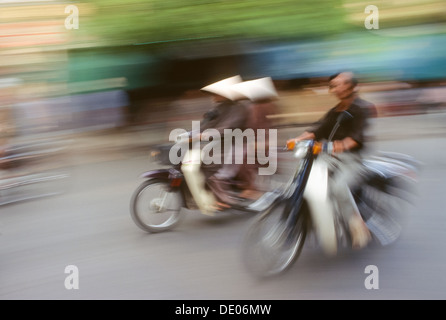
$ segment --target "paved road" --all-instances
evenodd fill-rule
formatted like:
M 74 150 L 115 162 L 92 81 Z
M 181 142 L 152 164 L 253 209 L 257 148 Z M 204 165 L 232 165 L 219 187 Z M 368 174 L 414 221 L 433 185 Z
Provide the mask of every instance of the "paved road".
M 0 299 L 160 299 L 164 300 L 205 299 L 227 300 L 232 299 L 276 300 L 317 299 L 446 299 L 446 281 L 444 277 L 446 254 L 444 250 L 446 222 L 444 192 L 446 188 L 446 160 L 444 124 L 439 116 L 430 116 L 416 122 L 414 117 L 381 121 L 378 126 L 380 134 L 374 145 L 379 150 L 402 152 L 414 156 L 423 163 L 415 204 L 407 212 L 409 218 L 401 239 L 390 247 L 343 254 L 335 258 L 324 258 L 318 249 L 309 243 L 298 262 L 286 273 L 276 278 L 264 281 L 254 280 L 241 263 L 240 244 L 254 216 L 223 214 L 217 217 L 208 217 L 191 210 L 174 231 L 158 234 L 147 234 L 134 225 L 129 215 L 129 198 L 140 181 L 138 174 L 154 166 L 147 162 L 147 154 L 135 148 L 124 156 L 109 158 L 99 154 L 73 167 L 70 192 L 58 196 L 0 207 Z M 376 265 L 379 271 L 379 290 L 367 290 L 364 285 L 367 265 Z M 79 289 L 66 290 L 65 281 L 74 274 L 65 267 L 75 265 L 79 274 Z M 426 125 L 430 126 L 431 132 L 420 132 Z M 400 133 L 385 136 L 386 132 Z

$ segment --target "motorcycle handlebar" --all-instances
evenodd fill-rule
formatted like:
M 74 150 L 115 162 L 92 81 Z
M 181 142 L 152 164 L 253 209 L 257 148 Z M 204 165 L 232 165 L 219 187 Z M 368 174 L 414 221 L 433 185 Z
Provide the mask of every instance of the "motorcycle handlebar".
M 312 146 L 311 144 L 313 154 L 317 155 L 318 154 L 322 153 L 331 154 L 333 153 L 333 142 L 320 142 L 312 140 L 306 140 L 312 142 Z M 295 149 L 297 145 L 300 141 L 293 139 L 294 140 L 289 140 L 284 148 L 285 151 L 291 151 Z

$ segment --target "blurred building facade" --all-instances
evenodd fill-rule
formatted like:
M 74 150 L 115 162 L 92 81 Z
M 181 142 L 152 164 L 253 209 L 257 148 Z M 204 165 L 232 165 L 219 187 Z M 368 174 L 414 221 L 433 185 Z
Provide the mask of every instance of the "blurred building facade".
M 280 92 L 283 118 L 295 122 L 310 121 L 331 106 L 333 102 L 323 89 L 324 82 L 330 74 L 347 69 L 355 71 L 368 86 L 362 88 L 376 101 L 387 108 L 381 115 L 388 115 L 407 104 L 417 105 L 429 101 L 438 107 L 444 105 L 444 95 L 446 35 L 445 2 L 436 0 L 380 1 L 374 3 L 379 10 L 379 30 L 369 30 L 364 27 L 365 11 L 368 3 L 364 1 L 325 1 L 317 6 L 308 0 L 298 4 L 293 1 L 261 2 L 262 6 L 253 2 L 195 3 L 152 1 L 113 2 L 101 1 L 70 2 L 58 1 L 11 1 L 0 1 L 0 78 L 18 78 L 21 82 L 14 101 L 14 113 L 18 130 L 22 135 L 61 131 L 85 131 L 151 123 L 161 123 L 199 117 L 210 105 L 197 89 L 208 83 L 239 73 L 246 80 L 267 76 L 273 78 Z M 79 8 L 79 29 L 67 29 L 65 23 L 70 14 L 65 11 L 70 4 Z M 120 35 L 110 40 L 107 35 Z M 274 37 L 274 31 L 284 37 Z M 283 27 L 276 22 L 283 21 Z

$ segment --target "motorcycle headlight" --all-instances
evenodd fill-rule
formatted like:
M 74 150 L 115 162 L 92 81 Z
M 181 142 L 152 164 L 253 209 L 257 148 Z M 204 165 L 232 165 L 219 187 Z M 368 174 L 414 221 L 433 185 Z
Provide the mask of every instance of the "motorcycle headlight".
M 310 148 L 311 141 L 301 141 L 297 143 L 295 148 L 294 151 L 294 157 L 300 159 L 304 158 L 306 155 L 308 151 L 309 146 Z

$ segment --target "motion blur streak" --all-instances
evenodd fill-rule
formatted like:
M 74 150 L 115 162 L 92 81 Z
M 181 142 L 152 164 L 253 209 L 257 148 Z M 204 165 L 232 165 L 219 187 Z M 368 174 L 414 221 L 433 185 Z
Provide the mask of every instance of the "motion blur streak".
M 0 246 L 0 297 L 74 297 L 63 291 L 63 271 L 66 265 L 79 264 L 81 296 L 172 298 L 252 298 L 353 297 L 422 297 L 445 298 L 444 269 L 444 238 L 444 206 L 439 203 L 443 196 L 445 167 L 443 149 L 446 124 L 446 2 L 441 0 L 397 0 L 391 1 L 315 0 L 92 0 L 86 1 L 30 0 L 0 0 L 0 172 L 1 236 L 8 245 Z M 137 169 L 145 170 L 151 146 L 166 143 L 172 130 L 178 128 L 191 129 L 191 122 L 199 119 L 212 107 L 210 98 L 198 90 L 207 84 L 238 74 L 246 81 L 271 76 L 278 93 L 278 112 L 269 116 L 278 130 L 278 147 L 322 116 L 337 101 L 328 93 L 327 80 L 332 73 L 352 70 L 358 76 L 360 96 L 376 105 L 377 113 L 369 137 L 376 147 L 409 153 L 425 163 L 420 178 L 421 212 L 402 245 L 369 262 L 381 268 L 383 288 L 372 294 L 363 287 L 363 264 L 370 264 L 363 255 L 353 263 L 355 267 L 335 264 L 335 272 L 328 267 L 302 267 L 285 280 L 257 286 L 252 284 L 234 257 L 239 237 L 244 232 L 243 217 L 224 224 L 212 224 L 198 218 L 192 221 L 198 229 L 185 224 L 180 232 L 164 237 L 143 238 L 131 225 L 128 209 L 129 194 L 139 182 Z M 277 175 L 282 179 L 290 162 L 279 160 Z M 66 196 L 48 199 L 41 196 L 62 194 Z M 370 4 L 376 8 L 375 12 L 364 12 Z

